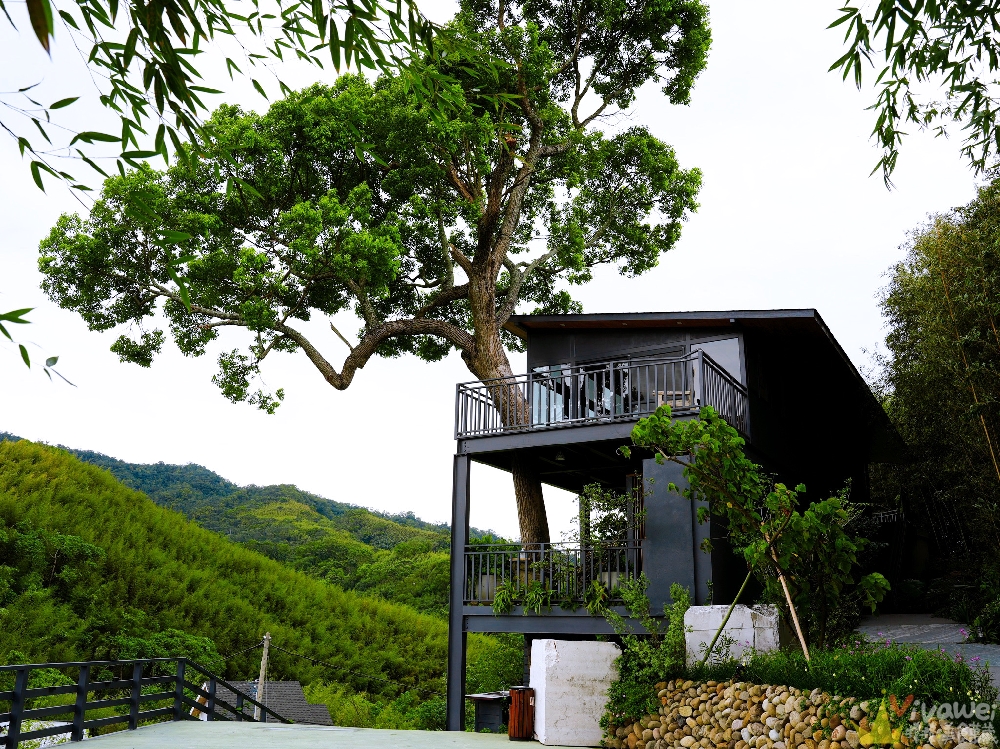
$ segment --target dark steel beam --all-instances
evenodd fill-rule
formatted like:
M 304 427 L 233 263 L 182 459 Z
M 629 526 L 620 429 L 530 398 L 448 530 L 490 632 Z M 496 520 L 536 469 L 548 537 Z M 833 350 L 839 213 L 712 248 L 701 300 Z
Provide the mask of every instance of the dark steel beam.
M 462 439 L 458 441 L 458 453 L 465 455 L 469 455 L 552 445 L 562 445 L 609 440 L 620 440 L 627 441 L 637 420 L 611 422 L 602 424 L 578 425 L 493 436 Z
M 451 558 L 447 688 L 447 731 L 464 731 L 466 656 L 467 635 L 463 623 L 465 547 L 468 543 L 470 498 L 470 457 L 458 454 L 454 459 L 453 490 L 453 513 L 451 527 Z
M 513 612 L 505 616 L 468 616 L 465 620 L 465 627 L 468 632 L 504 632 L 530 634 L 536 637 L 569 634 L 583 635 L 588 634 L 616 634 L 605 618 L 586 615 L 580 616 L 554 614 L 539 616 L 522 616 Z M 640 633 L 645 630 L 638 621 L 627 619 L 627 622 L 633 632 Z

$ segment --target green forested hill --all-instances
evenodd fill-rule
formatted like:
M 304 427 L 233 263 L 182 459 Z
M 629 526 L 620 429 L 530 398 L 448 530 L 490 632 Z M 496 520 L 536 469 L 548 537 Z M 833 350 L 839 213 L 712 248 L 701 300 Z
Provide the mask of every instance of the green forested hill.
M 86 464 L 65 451 L 25 442 L 0 442 L 0 658 L 7 660 L 74 660 L 127 654 L 122 650 L 188 636 L 209 637 L 219 653 L 233 653 L 257 642 L 267 629 L 278 645 L 333 665 L 321 667 L 273 650 L 273 676 L 336 684 L 348 689 L 391 697 L 411 688 L 440 691 L 445 665 L 446 624 L 438 618 L 422 615 L 410 608 L 347 592 L 291 569 L 202 528 L 119 483 L 108 472 Z M 224 666 L 228 677 L 246 676 L 255 672 L 256 652 L 232 657 Z
M 124 484 L 149 496 L 157 505 L 176 510 L 203 527 L 315 577 L 380 598 L 413 606 L 423 612 L 442 616 L 447 612 L 449 526 L 427 523 L 412 514 L 386 515 L 350 504 L 329 500 L 288 485 L 240 487 L 200 465 L 140 464 L 128 463 L 93 451 L 68 450 L 83 461 L 106 469 Z M 0 441 L 18 441 L 18 437 L 0 431 Z

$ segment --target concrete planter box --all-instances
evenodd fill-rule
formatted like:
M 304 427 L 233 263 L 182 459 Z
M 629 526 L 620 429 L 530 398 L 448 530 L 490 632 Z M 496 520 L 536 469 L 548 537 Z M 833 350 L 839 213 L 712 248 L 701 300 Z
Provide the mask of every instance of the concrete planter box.
M 602 734 L 599 723 L 607 701 L 607 691 L 611 682 L 618 677 L 614 662 L 621 652 L 613 643 L 590 641 L 566 641 L 551 639 L 537 639 L 531 644 L 530 686 L 535 692 L 535 707 L 534 730 L 536 739 L 544 745 L 597 747 L 601 744 Z
M 730 651 L 730 656 L 738 658 L 748 651 L 770 652 L 790 642 L 790 634 L 782 622 L 776 606 L 759 604 L 754 606 L 736 605 L 723 633 L 736 640 Z M 685 614 L 686 639 L 687 661 L 689 665 L 702 660 L 704 646 L 711 642 L 729 607 L 725 605 L 712 606 L 691 606 Z M 714 650 L 713 658 L 722 654 L 719 650 Z

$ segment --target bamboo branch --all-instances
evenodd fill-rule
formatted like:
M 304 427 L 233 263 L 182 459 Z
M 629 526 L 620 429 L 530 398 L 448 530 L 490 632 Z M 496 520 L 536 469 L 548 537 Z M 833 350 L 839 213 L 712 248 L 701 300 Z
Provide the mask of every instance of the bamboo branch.
M 962 360 L 974 403 L 977 407 L 981 406 L 971 374 L 969 365 L 962 342 L 950 295 L 946 278 L 944 274 L 944 261 L 939 242 L 935 244 L 938 255 L 939 265 L 938 269 L 942 284 L 959 351 Z M 997 478 L 1000 482 L 1000 467 L 991 437 L 981 408 L 979 408 L 979 416 Z

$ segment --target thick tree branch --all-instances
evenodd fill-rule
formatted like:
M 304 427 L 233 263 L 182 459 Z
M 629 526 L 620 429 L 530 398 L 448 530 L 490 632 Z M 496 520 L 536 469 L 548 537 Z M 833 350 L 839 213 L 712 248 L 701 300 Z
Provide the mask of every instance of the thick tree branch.
M 355 296 L 359 303 L 362 315 L 367 327 L 372 328 L 376 327 L 379 322 L 378 317 L 365 289 L 362 285 L 348 278 L 344 283 Z
M 444 222 L 443 213 L 439 206 L 437 218 L 438 218 L 439 239 L 440 239 L 445 271 L 444 285 L 445 289 L 451 289 L 454 285 L 454 269 L 453 262 L 450 251 L 451 244 L 449 240 Z
M 453 244 L 450 244 L 451 257 L 455 260 L 467 275 L 471 275 L 472 271 L 472 261 L 457 247 Z
M 345 390 L 352 382 L 357 370 L 363 368 L 369 359 L 376 354 L 379 346 L 388 339 L 399 336 L 430 335 L 443 338 L 464 352 L 473 350 L 474 342 L 470 334 L 454 325 L 445 321 L 429 319 L 405 319 L 386 322 L 367 332 L 345 360 L 339 373 L 330 363 L 302 333 L 284 324 L 275 325 L 275 330 L 299 345 L 327 382 L 338 390 Z
M 553 248 L 537 258 L 525 267 L 523 271 L 518 270 L 514 264 L 509 261 L 504 262 L 511 274 L 511 283 L 508 289 L 505 302 L 497 315 L 497 324 L 502 327 L 510 318 L 520 300 L 520 291 L 525 280 L 541 266 L 556 254 L 557 249 Z
M 245 325 L 243 318 L 239 314 L 229 313 L 216 309 L 203 307 L 192 303 L 189 308 L 191 312 L 217 318 L 220 320 L 232 321 L 234 325 Z M 155 296 L 160 296 L 168 298 L 184 305 L 184 301 L 180 294 L 160 284 L 154 282 L 150 285 Z
M 430 312 L 446 304 L 468 296 L 469 288 L 468 284 L 462 284 L 462 285 L 445 289 L 435 295 L 414 314 L 415 319 L 423 318 Z
M 473 205 L 476 201 L 476 198 L 465 179 L 459 175 L 457 168 L 452 160 L 448 159 L 445 168 L 446 174 L 449 182 L 459 193 L 466 201 Z
M 336 328 L 332 322 L 330 322 L 330 327 L 333 332 L 348 346 L 349 350 L 353 352 L 354 348 L 345 336 Z
M 569 150 L 571 144 L 566 141 L 561 143 L 548 145 L 539 147 L 538 152 L 539 157 L 547 157 L 564 153 Z

